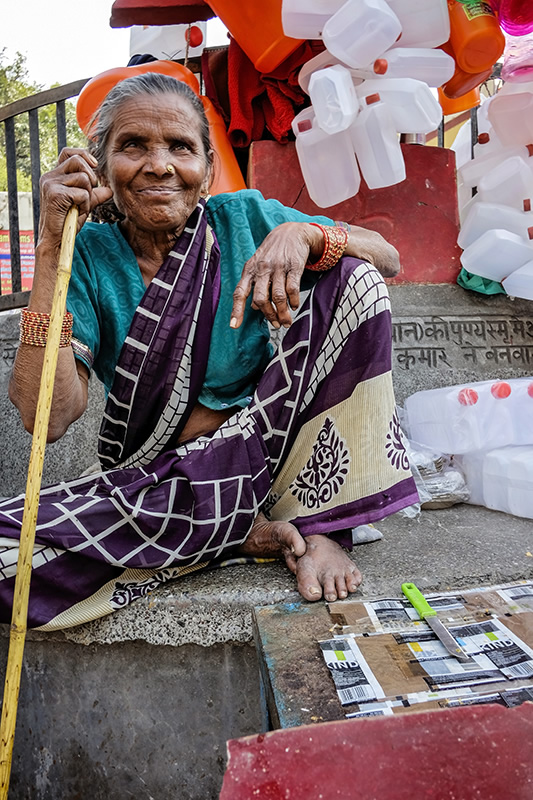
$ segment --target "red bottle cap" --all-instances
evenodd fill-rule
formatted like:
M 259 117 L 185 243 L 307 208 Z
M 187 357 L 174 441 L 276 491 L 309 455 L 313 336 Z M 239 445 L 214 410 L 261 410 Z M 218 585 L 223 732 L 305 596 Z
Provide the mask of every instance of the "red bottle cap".
M 366 96 L 365 100 L 368 106 L 369 105 L 380 101 L 380 97 L 379 93 L 373 93 L 373 94 Z
M 511 386 L 506 382 L 500 381 L 495 383 L 491 387 L 491 394 L 497 399 L 503 399 L 508 397 L 511 393 Z
M 474 389 L 470 388 L 464 388 L 459 391 L 458 395 L 458 399 L 459 403 L 466 406 L 471 405 L 475 405 L 478 400 L 478 393 Z
M 299 133 L 300 132 L 304 132 L 308 130 L 312 129 L 312 124 L 311 120 L 307 119 L 305 120 L 299 121 L 297 125 Z
M 529 397 L 533 398 L 533 383 L 531 383 L 528 385 L 527 392 L 529 396 Z
M 489 142 L 490 141 L 490 137 L 489 133 L 485 132 L 478 134 L 478 143 L 481 144 L 485 144 Z
M 528 235 L 529 239 L 533 239 L 533 226 L 528 228 Z
M 202 43 L 204 38 L 202 30 L 198 26 L 194 25 L 186 30 L 185 35 L 185 39 L 188 44 L 193 48 L 199 47 Z
M 527 147 L 528 155 L 529 157 L 533 156 L 533 144 L 529 144 L 525 146 Z
M 375 61 L 373 66 L 373 70 L 375 74 L 383 75 L 387 72 L 388 68 L 388 62 L 385 58 L 380 58 Z
M 527 212 L 531 211 L 531 199 L 529 198 L 523 200 L 523 209 L 526 213 Z

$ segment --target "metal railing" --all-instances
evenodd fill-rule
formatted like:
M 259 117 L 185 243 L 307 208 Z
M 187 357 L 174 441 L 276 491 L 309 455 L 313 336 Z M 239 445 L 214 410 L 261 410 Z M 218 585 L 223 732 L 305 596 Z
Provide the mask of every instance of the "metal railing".
M 38 109 L 48 105 L 55 105 L 56 111 L 57 145 L 58 153 L 67 145 L 67 134 L 65 101 L 78 95 L 85 84 L 89 79 L 87 78 L 44 91 L 9 104 L 0 109 L 0 122 L 4 122 L 8 196 L 8 209 L 11 270 L 11 293 L 0 295 L 0 310 L 27 306 L 29 292 L 22 291 L 21 272 L 20 234 L 17 177 L 17 163 L 15 121 L 17 117 L 28 114 L 33 220 L 34 242 L 37 243 L 39 216 L 39 183 L 41 175 L 41 168 Z

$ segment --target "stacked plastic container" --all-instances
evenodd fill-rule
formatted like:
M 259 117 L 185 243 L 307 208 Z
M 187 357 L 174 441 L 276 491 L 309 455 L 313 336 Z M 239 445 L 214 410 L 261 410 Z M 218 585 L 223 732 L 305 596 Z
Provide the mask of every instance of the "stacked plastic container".
M 500 282 L 509 295 L 533 300 L 533 84 L 515 83 L 509 82 L 485 104 L 486 110 L 480 122 L 480 133 L 474 151 L 474 158 L 461 164 L 458 169 L 458 191 L 461 225 L 458 243 L 463 250 L 461 262 L 465 270 L 476 275 Z
M 455 67 L 454 59 L 436 47 L 448 40 L 450 30 L 447 0 L 425 0 L 423 15 L 416 0 L 283 0 L 282 7 L 282 24 L 287 37 L 322 38 L 327 50 L 303 66 L 299 77 L 300 85 L 310 95 L 312 107 L 297 115 L 293 124 L 299 161 L 311 199 L 321 207 L 329 207 L 354 196 L 359 190 L 361 174 L 370 189 L 386 187 L 405 180 L 405 166 L 399 140 L 400 133 L 426 134 L 436 130 L 442 118 L 442 110 L 430 88 L 439 86 L 453 75 Z
M 533 519 L 533 377 L 506 381 L 487 381 L 417 392 L 406 399 L 405 408 L 409 437 L 414 442 L 428 446 L 444 454 L 453 455 L 462 468 L 469 491 L 471 503 Z

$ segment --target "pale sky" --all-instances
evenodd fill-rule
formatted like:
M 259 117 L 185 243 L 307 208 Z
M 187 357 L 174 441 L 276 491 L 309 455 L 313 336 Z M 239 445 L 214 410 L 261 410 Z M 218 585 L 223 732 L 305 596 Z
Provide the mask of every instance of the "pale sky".
M 111 29 L 109 21 L 113 0 L 13 0 L 5 3 L 0 24 L 0 50 L 6 46 L 8 57 L 13 57 L 17 50 L 27 56 L 27 65 L 31 81 L 43 84 L 46 89 L 53 83 L 65 84 L 79 79 L 91 77 L 100 72 L 118 66 L 125 66 L 129 60 L 130 28 Z M 207 40 L 209 46 L 227 42 L 225 29 L 217 19 L 208 23 Z

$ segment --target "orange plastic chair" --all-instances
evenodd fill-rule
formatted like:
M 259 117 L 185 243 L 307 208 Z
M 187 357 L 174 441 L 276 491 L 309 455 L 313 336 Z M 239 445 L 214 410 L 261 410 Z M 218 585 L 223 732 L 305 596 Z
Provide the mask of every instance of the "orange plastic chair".
M 160 60 L 137 65 L 116 68 L 100 73 L 85 84 L 78 98 L 76 112 L 79 127 L 90 136 L 90 124 L 100 105 L 110 90 L 120 81 L 132 76 L 149 72 L 155 72 L 168 75 L 187 84 L 202 100 L 210 128 L 210 136 L 215 156 L 215 167 L 213 180 L 210 189 L 212 195 L 247 188 L 227 134 L 223 119 L 208 98 L 199 95 L 199 84 L 197 78 L 189 69 L 174 61 Z

